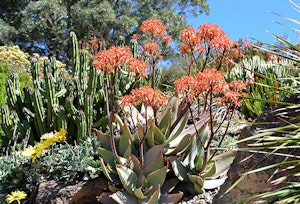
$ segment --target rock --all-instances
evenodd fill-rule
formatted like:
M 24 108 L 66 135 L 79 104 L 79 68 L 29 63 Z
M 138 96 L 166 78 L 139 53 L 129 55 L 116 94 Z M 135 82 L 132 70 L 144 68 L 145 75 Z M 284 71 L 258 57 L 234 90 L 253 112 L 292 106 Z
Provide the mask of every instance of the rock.
M 97 177 L 86 181 L 81 181 L 74 184 L 65 184 L 61 182 L 51 181 L 41 181 L 39 185 L 37 195 L 34 203 L 37 204 L 98 204 L 97 198 L 103 191 L 107 189 L 107 179 L 101 177 Z
M 222 186 L 213 200 L 213 204 L 225 204 L 234 203 L 246 198 L 251 195 L 266 191 L 271 191 L 271 189 L 275 187 L 271 185 L 270 181 L 287 174 L 287 171 L 274 173 L 274 169 L 272 169 L 247 175 L 239 184 L 228 193 L 224 194 L 243 174 L 255 166 L 257 168 L 277 163 L 282 162 L 285 157 L 274 156 L 270 156 L 263 160 L 266 156 L 266 154 L 243 152 L 239 151 L 236 156 L 228 172 L 228 178 Z M 239 140 L 243 139 L 256 134 L 261 130 L 278 127 L 286 124 L 283 122 L 282 118 L 291 117 L 299 115 L 299 109 L 286 109 L 282 106 L 277 105 L 273 105 L 266 110 L 263 114 L 254 121 L 253 125 L 246 127 L 242 129 L 239 138 Z M 296 104 L 300 104 L 300 97 L 294 96 L 286 97 L 284 101 Z M 241 149 L 247 147 L 247 143 L 245 142 L 238 145 Z M 243 200 L 243 204 L 250 203 L 255 203 L 255 200 Z M 299 152 L 294 152 L 291 154 L 300 154 Z M 290 153 L 288 152 L 280 152 L 283 153 Z

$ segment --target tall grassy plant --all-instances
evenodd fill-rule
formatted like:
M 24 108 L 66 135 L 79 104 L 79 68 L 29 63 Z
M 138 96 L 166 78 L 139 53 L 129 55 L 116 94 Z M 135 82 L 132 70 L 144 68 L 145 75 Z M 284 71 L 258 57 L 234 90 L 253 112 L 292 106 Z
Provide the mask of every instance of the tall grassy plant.
M 242 176 L 228 191 L 235 187 L 246 175 L 272 169 L 277 176 L 278 177 L 270 179 L 272 186 L 268 191 L 250 197 L 250 199 L 254 199 L 262 203 L 300 203 L 300 122 L 300 118 L 299 91 L 299 75 L 292 78 L 297 86 L 290 90 L 290 95 L 294 95 L 295 103 L 275 102 L 277 104 L 283 105 L 279 111 L 282 114 L 275 116 L 285 124 L 277 128 L 261 130 L 260 133 L 244 139 L 238 142 L 248 142 L 248 148 L 240 149 L 242 151 L 252 151 L 265 154 L 264 160 L 273 156 L 282 158 L 282 162 L 270 164 L 260 167 L 255 166 Z M 300 54 L 300 47 L 297 45 L 275 34 L 271 33 L 281 44 L 280 46 L 272 45 L 267 45 L 267 48 L 259 48 L 267 51 L 276 56 L 291 60 L 295 63 L 292 68 L 299 72 Z M 300 6 L 290 0 L 290 2 L 294 5 L 296 10 L 300 12 Z M 288 18 L 285 18 L 299 24 L 300 21 Z

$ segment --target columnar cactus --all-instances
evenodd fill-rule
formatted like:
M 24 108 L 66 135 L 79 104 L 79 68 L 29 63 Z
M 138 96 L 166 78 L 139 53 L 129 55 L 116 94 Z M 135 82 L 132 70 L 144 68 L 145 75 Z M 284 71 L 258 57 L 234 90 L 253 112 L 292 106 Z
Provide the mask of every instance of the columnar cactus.
M 103 86 L 103 73 L 97 71 L 95 67 L 91 65 L 91 60 L 88 56 L 88 51 L 84 50 L 79 52 L 77 38 L 74 32 L 70 32 L 71 47 L 72 70 L 68 72 L 63 72 L 57 68 L 55 58 L 51 57 L 44 63 L 44 67 L 41 69 L 36 59 L 32 59 L 31 65 L 32 87 L 25 87 L 22 94 L 19 83 L 18 74 L 12 74 L 7 80 L 7 84 L 8 104 L 0 109 L 2 116 L 2 121 L 1 125 L 8 140 L 11 140 L 15 134 L 20 134 L 19 138 L 24 138 L 27 134 L 32 142 L 39 140 L 39 136 L 46 132 L 57 131 L 61 128 L 67 129 L 68 134 L 68 141 L 73 142 L 83 136 L 91 136 L 93 128 L 99 128 L 105 131 L 107 127 L 106 111 Z M 116 97 L 122 96 L 130 91 L 136 79 L 133 75 L 128 74 L 128 67 L 124 67 L 124 75 L 119 76 L 117 82 L 118 86 L 115 87 L 117 95 Z M 132 45 L 134 57 L 137 57 L 137 44 Z M 24 125 L 25 122 L 29 128 L 25 131 L 21 130 L 18 126 Z M 14 113 L 15 121 L 12 121 L 12 113 Z

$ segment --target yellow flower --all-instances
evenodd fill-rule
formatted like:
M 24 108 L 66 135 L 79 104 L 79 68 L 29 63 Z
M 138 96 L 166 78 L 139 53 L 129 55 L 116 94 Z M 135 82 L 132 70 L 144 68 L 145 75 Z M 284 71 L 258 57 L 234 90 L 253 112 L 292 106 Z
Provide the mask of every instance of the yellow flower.
M 22 153 L 23 156 L 27 157 L 32 159 L 32 163 L 34 163 L 36 158 L 40 155 L 42 154 L 43 150 L 42 148 L 35 146 L 34 147 L 30 146 L 26 148 Z
M 45 139 L 47 140 L 43 140 L 35 144 L 35 148 L 36 147 L 43 149 L 47 149 L 55 142 L 51 139 Z
M 6 197 L 7 204 L 8 202 L 9 204 L 15 201 L 19 202 L 17 203 L 20 204 L 20 200 L 25 199 L 27 195 L 24 191 L 13 191 L 13 193 L 12 191 L 10 195 L 9 193 Z
M 49 132 L 51 133 L 46 133 L 41 136 L 41 140 L 45 140 L 52 141 L 52 143 L 56 142 L 56 140 L 55 136 L 53 132 Z
M 67 131 L 65 129 L 61 128 L 59 132 L 55 132 L 55 137 L 57 140 L 57 142 L 62 142 L 66 140 Z
M 59 132 L 55 131 L 55 133 L 52 132 L 43 134 L 41 137 L 41 140 L 45 140 L 53 142 L 51 143 L 58 142 L 62 142 L 66 140 L 66 136 L 67 132 L 66 130 L 62 128 Z

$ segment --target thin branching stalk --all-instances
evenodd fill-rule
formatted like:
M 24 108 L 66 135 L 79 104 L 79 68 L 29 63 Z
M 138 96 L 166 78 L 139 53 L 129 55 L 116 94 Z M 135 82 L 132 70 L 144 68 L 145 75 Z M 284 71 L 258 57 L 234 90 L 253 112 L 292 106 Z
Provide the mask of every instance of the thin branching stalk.
M 147 106 L 145 109 L 145 127 L 143 127 L 143 136 L 139 142 L 139 146 L 140 158 L 141 168 L 141 172 L 139 176 L 141 181 L 143 180 L 144 170 L 144 142 L 147 134 L 148 128 L 148 123 L 147 110 Z M 144 183 L 142 181 L 142 188 Z
M 149 65 L 150 63 L 151 77 L 151 86 L 154 90 L 155 88 L 155 67 L 154 62 L 155 64 L 153 54 L 151 51 L 150 56 L 150 60 Z
M 229 117 L 228 124 L 227 122 L 226 128 L 223 135 L 222 136 L 217 148 L 219 148 L 221 145 L 224 139 L 229 128 L 230 123 L 233 116 L 234 110 L 235 109 L 233 109 Z M 216 132 L 217 132 L 227 117 L 229 110 L 226 113 L 226 115 L 223 120 L 219 126 L 215 131 Z M 210 160 L 216 155 L 217 151 L 218 150 L 214 150 L 213 154 L 211 155 L 209 160 Z
M 193 72 L 193 65 L 194 61 L 196 63 L 195 61 L 196 59 L 194 55 L 193 48 L 191 51 L 191 61 L 189 65 L 189 71 L 188 75 L 191 76 Z
M 199 133 L 196 126 L 196 122 L 195 118 L 193 114 L 193 112 L 191 108 L 191 104 L 188 98 L 186 96 L 186 102 L 187 100 L 188 107 L 190 111 L 190 113 L 192 120 L 193 125 L 195 129 L 196 134 L 199 138 Z M 199 140 L 201 144 L 201 145 L 204 149 L 204 145 L 201 140 Z
M 212 102 L 213 98 L 212 97 L 212 93 L 210 90 L 210 96 L 209 101 L 210 99 L 209 106 L 209 118 L 210 116 L 209 124 L 210 132 L 209 130 L 210 136 L 209 134 L 209 139 L 206 146 L 204 148 L 204 153 L 203 164 L 200 170 L 201 173 L 204 169 L 205 169 L 207 164 L 210 160 L 208 160 L 208 159 L 210 148 L 211 143 L 213 139 L 214 134 L 213 127 L 213 119 Z
M 109 121 L 110 137 L 110 142 L 113 154 L 116 160 L 118 156 L 116 148 L 113 128 L 113 124 L 114 110 L 113 103 L 114 99 L 112 99 L 114 96 L 114 88 L 113 86 L 109 87 L 109 83 L 107 78 L 107 74 L 106 74 L 104 86 L 105 90 L 106 105 L 107 111 L 107 116 Z M 108 88 L 110 88 L 110 95 L 111 98 L 110 98 L 109 97 Z M 110 112 L 110 102 L 112 105 L 112 109 Z
M 130 108 L 130 118 L 131 118 L 134 130 L 138 129 L 137 128 L 137 127 L 133 118 L 132 109 L 132 105 L 127 106 Z
M 208 62 L 209 57 L 208 56 L 210 53 L 210 48 L 209 46 L 205 55 L 205 57 L 206 55 L 205 60 L 201 69 L 200 72 L 204 71 L 205 68 Z
M 221 57 L 219 61 L 219 63 L 217 67 L 217 70 L 220 70 L 221 68 L 223 59 L 225 55 L 225 49 L 222 53 Z

